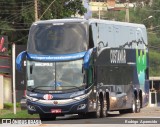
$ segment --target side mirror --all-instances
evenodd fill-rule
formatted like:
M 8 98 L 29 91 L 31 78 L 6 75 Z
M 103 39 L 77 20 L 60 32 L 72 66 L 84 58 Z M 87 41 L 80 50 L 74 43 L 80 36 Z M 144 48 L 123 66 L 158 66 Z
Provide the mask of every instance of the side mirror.
M 89 65 L 90 57 L 93 51 L 93 49 L 91 49 L 87 51 L 84 57 L 84 61 L 83 65 L 84 69 L 88 69 L 89 67 Z
M 22 69 L 22 61 L 24 57 L 26 57 L 27 52 L 25 51 L 23 51 L 17 56 L 16 61 L 16 69 L 19 71 L 23 70 Z

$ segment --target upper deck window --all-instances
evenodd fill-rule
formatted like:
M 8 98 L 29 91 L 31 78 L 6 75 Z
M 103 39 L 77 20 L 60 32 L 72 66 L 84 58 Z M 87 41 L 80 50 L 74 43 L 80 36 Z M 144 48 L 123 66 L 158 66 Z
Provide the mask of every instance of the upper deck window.
M 55 54 L 66 54 L 78 52 L 86 51 L 88 47 L 88 38 L 87 36 L 88 28 L 87 24 L 83 22 L 78 22 L 80 23 L 59 23 L 37 24 L 33 24 L 30 30 L 27 50 L 29 53 L 38 54 L 50 55 Z

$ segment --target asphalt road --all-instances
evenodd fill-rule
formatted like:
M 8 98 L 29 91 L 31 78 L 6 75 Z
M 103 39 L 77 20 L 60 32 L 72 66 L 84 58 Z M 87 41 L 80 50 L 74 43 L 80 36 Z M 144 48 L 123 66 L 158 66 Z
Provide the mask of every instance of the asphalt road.
M 148 122 L 150 124 L 155 124 L 159 123 L 160 125 L 160 107 L 144 107 L 146 108 L 142 108 L 140 113 L 131 113 L 119 114 L 119 112 L 118 111 L 114 112 L 109 112 L 109 116 L 104 118 L 94 119 L 96 118 L 87 118 L 79 117 L 79 116 L 75 114 L 76 115 L 70 115 L 63 117 L 56 117 L 58 118 L 54 121 L 42 121 L 43 124 L 136 124 L 136 123 L 140 124 Z
M 140 110 L 142 111 L 139 113 L 135 113 L 119 114 L 119 112 L 109 112 L 109 116 L 104 118 L 94 119 L 96 118 L 82 118 L 75 114 L 73 115 L 67 115 L 63 117 L 56 117 L 58 118 L 54 121 L 42 121 L 42 124 L 32 125 L 11 125 L 14 127 L 20 126 L 27 127 L 118 127 L 116 126 L 121 127 L 160 127 L 160 107 L 146 107 Z M 5 127 L 9 127 L 4 125 L 3 125 Z M 1 124 L 0 126 L 1 127 Z

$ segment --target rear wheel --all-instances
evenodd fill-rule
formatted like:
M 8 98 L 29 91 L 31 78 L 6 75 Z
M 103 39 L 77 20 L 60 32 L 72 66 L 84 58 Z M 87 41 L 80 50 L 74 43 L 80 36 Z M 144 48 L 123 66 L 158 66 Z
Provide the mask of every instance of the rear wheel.
M 131 113 L 135 113 L 136 111 L 136 99 L 134 98 L 132 105 Z
M 52 114 L 39 114 L 40 119 L 43 121 L 55 120 L 56 118 L 56 116 Z
M 136 99 L 135 96 L 132 104 L 132 107 L 129 111 L 129 112 L 134 113 L 139 113 L 140 111 L 140 103 L 139 99 Z
M 134 112 L 139 113 L 140 111 L 140 106 L 141 108 L 140 100 L 138 98 L 136 101 L 136 111 Z

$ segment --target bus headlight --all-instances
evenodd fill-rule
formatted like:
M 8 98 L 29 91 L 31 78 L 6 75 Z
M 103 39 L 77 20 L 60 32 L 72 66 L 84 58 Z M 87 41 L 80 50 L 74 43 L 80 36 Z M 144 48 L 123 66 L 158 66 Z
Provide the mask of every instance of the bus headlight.
M 87 94 L 80 96 L 78 96 L 72 99 L 79 100 L 83 99 L 87 97 Z
M 31 101 L 38 101 L 38 99 L 36 98 L 31 97 L 26 95 L 26 99 L 30 100 Z

